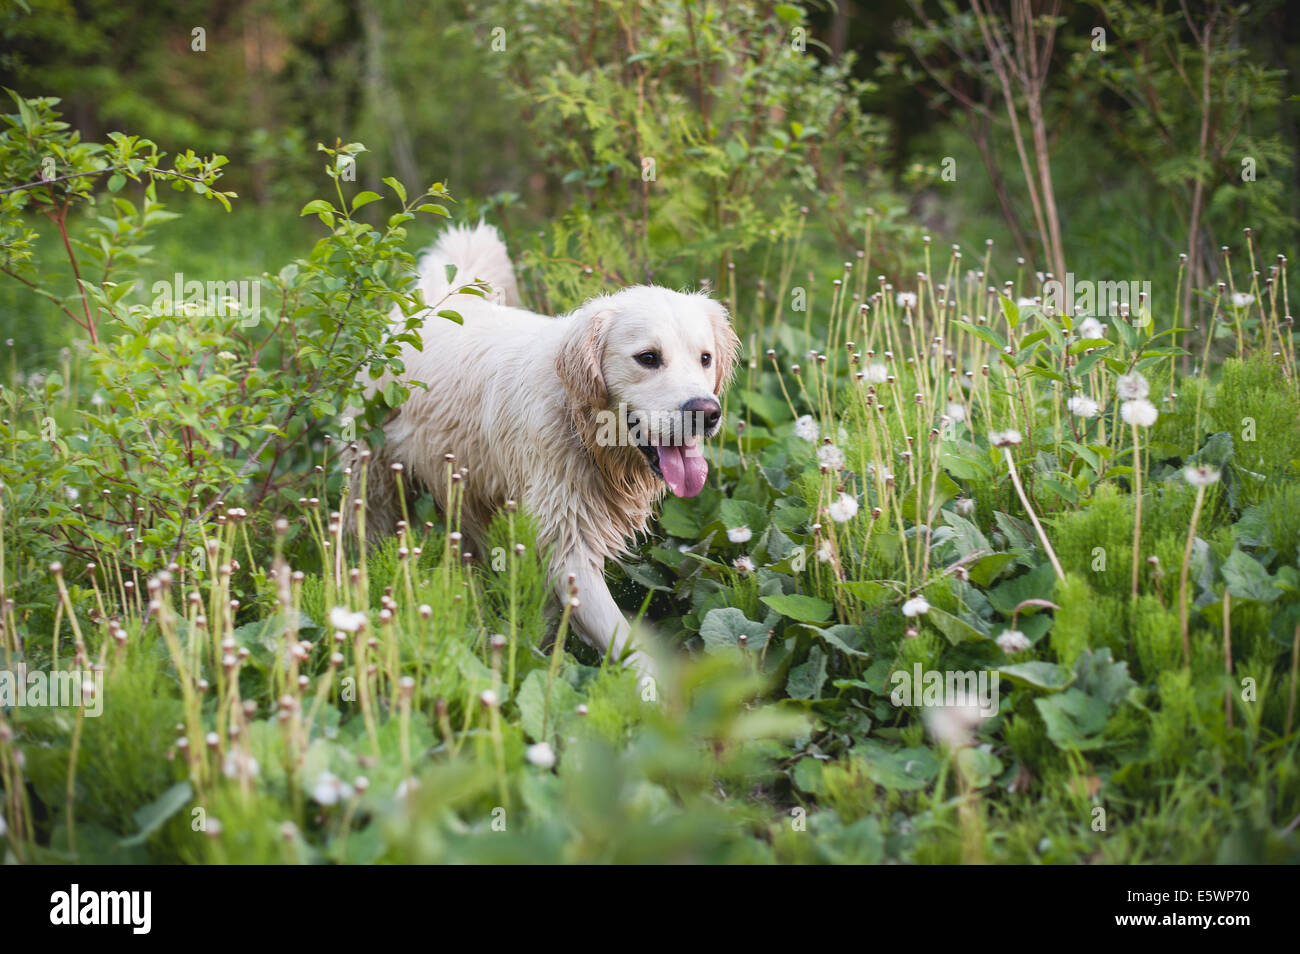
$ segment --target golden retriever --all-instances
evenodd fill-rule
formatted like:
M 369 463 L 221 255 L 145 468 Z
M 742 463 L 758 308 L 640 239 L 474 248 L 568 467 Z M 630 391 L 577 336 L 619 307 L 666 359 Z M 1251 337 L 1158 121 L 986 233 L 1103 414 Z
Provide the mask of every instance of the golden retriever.
M 402 513 L 391 470 L 400 462 L 406 487 L 423 487 L 445 510 L 447 454 L 463 475 L 462 530 L 479 546 L 492 514 L 512 499 L 523 504 L 537 519 L 540 546 L 551 551 L 550 575 L 558 597 L 568 600 L 571 579 L 580 597 L 571 617 L 579 634 L 601 651 L 611 650 L 648 675 L 656 670 L 652 648 L 634 635 L 604 582 L 604 560 L 625 553 L 630 539 L 642 532 L 665 488 L 682 498 L 699 494 L 709 470 L 697 440 L 715 435 L 721 425 L 720 397 L 732 371 L 740 346 L 724 307 L 706 295 L 641 285 L 596 298 L 564 317 L 547 317 L 520 308 L 514 268 L 497 230 L 484 224 L 450 230 L 420 260 L 419 279 L 425 302 L 437 310 L 455 309 L 464 325 L 428 313 L 420 333 L 423 346 L 404 350 L 405 379 L 423 383 L 384 424 L 385 443 L 369 460 L 365 529 L 370 540 L 392 532 Z M 490 287 L 487 297 L 453 293 L 474 278 Z M 456 266 L 455 279 L 448 280 L 448 264 Z M 372 391 L 386 380 L 366 381 Z M 359 451 L 351 451 L 354 475 Z

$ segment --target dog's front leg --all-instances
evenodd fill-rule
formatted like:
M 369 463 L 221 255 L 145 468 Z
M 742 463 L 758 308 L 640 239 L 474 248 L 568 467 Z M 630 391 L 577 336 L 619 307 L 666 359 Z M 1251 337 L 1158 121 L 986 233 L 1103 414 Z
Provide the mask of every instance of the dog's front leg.
M 604 654 L 610 654 L 616 660 L 623 658 L 644 677 L 657 678 L 657 664 L 641 641 L 635 640 L 629 622 L 609 592 L 601 566 L 581 561 L 573 561 L 563 565 L 557 586 L 562 601 L 571 599 L 571 585 L 577 588 L 578 606 L 572 610 L 571 619 L 575 629 L 590 643 Z

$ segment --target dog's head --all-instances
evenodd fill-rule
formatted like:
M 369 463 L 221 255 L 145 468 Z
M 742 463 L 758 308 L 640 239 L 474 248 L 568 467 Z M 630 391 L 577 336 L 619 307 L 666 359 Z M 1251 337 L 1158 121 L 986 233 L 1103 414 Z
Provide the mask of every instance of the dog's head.
M 636 286 L 588 303 L 564 321 L 572 322 L 556 366 L 572 402 L 595 412 L 599 425 L 594 438 L 602 447 L 616 444 L 642 456 L 645 464 L 679 497 L 698 495 L 707 475 L 707 466 L 697 440 L 713 436 L 722 427 L 720 397 L 733 369 L 740 343 L 722 305 L 703 294 L 683 293 L 656 286 Z

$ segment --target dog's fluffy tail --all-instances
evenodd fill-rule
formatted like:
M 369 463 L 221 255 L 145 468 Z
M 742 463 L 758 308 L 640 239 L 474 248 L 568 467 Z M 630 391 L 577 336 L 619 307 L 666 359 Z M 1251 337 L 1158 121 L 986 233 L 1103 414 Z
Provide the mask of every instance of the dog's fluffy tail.
M 457 288 L 476 280 L 482 280 L 490 286 L 489 299 L 510 306 L 518 306 L 520 302 L 515 272 L 504 242 L 494 226 L 481 222 L 476 226 L 456 226 L 444 233 L 435 244 L 421 256 L 418 267 L 420 286 L 426 302 L 433 305 Z M 448 264 L 456 266 L 455 277 L 449 283 L 446 268 Z

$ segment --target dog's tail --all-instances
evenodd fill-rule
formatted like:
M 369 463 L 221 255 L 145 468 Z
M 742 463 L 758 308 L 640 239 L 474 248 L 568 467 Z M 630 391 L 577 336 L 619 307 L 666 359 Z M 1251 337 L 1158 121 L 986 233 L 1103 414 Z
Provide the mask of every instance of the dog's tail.
M 482 280 L 490 286 L 488 299 L 510 306 L 518 306 L 520 302 L 515 272 L 504 242 L 494 226 L 481 222 L 476 226 L 456 226 L 444 233 L 435 244 L 421 256 L 418 267 L 420 286 L 426 302 L 432 306 L 454 290 L 476 280 Z M 447 264 L 456 266 L 455 274 L 449 283 Z

